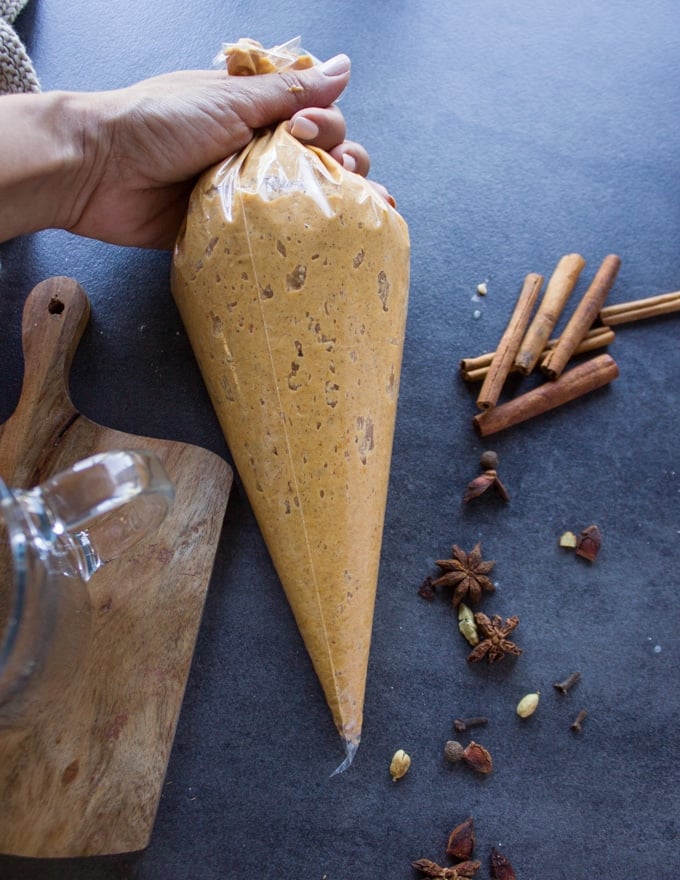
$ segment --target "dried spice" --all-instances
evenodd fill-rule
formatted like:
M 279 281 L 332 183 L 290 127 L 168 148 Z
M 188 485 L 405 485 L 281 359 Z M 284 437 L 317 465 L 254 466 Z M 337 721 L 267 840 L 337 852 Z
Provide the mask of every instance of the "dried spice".
M 479 611 L 475 616 L 475 620 L 480 631 L 484 638 L 473 650 L 468 656 L 468 661 L 472 662 L 481 661 L 485 656 L 490 664 L 502 659 L 507 654 L 520 655 L 523 651 L 506 637 L 519 625 L 519 618 L 515 616 L 509 618 L 503 623 L 502 618 L 496 614 L 491 618 Z
M 508 858 L 493 847 L 490 857 L 490 875 L 493 880 L 516 880 L 516 875 Z
M 421 859 L 411 863 L 413 868 L 419 871 L 426 876 L 436 878 L 442 878 L 442 880 L 459 880 L 459 878 L 468 878 L 473 877 L 481 865 L 480 861 L 469 861 L 463 862 L 451 867 L 443 867 L 432 861 L 427 859 Z
M 458 719 L 454 720 L 453 727 L 456 732 L 464 732 L 473 727 L 482 726 L 488 724 L 488 718 L 484 716 L 473 716 L 473 717 L 462 719 Z
M 444 750 L 444 758 L 450 763 L 457 763 L 463 758 L 464 748 L 458 741 L 450 740 L 445 743 Z
M 468 484 L 463 496 L 463 501 L 466 503 L 473 499 L 481 495 L 491 488 L 495 489 L 504 501 L 509 501 L 510 497 L 506 488 L 497 475 L 498 457 L 496 453 L 492 451 L 487 451 L 481 456 L 480 463 L 483 472 Z
M 572 531 L 567 531 L 560 536 L 559 543 L 560 546 L 567 549 L 573 549 L 577 555 L 592 562 L 595 560 L 601 548 L 602 542 L 602 537 L 598 526 L 594 524 L 584 529 L 577 537 Z
M 464 861 L 469 860 L 473 854 L 475 843 L 474 821 L 472 816 L 458 825 L 450 832 L 447 844 L 446 852 L 447 856 Z
M 396 751 L 392 758 L 389 771 L 393 781 L 396 781 L 404 776 L 410 768 L 411 762 L 411 757 L 402 749 Z
M 438 560 L 435 564 L 445 573 L 431 582 L 434 587 L 445 586 L 455 587 L 452 599 L 452 603 L 455 608 L 465 599 L 472 604 L 478 603 L 484 591 L 494 592 L 495 587 L 487 576 L 495 565 L 495 561 L 483 561 L 481 550 L 481 543 L 477 543 L 469 554 L 456 545 L 452 546 L 452 558 L 447 560 Z
M 572 721 L 571 728 L 575 733 L 581 733 L 582 729 L 582 724 L 588 714 L 586 710 L 581 710 L 578 714 L 573 722 Z
M 490 753 L 485 747 L 472 740 L 465 748 L 456 740 L 450 740 L 445 743 L 444 750 L 444 755 L 447 761 L 451 763 L 457 763 L 462 761 L 477 772 L 484 774 L 492 773 L 493 767 L 493 760 Z
M 581 679 L 581 672 L 575 671 L 568 676 L 565 680 L 553 684 L 554 688 L 563 694 L 567 694 L 572 687 Z
M 421 584 L 418 590 L 418 595 L 422 598 L 431 601 L 436 598 L 436 594 L 433 585 L 432 577 L 426 577 Z
M 487 749 L 478 743 L 471 741 L 463 752 L 462 758 L 471 768 L 477 772 L 484 774 L 492 773 L 493 768 L 493 761 L 491 755 Z
M 531 717 L 537 709 L 540 697 L 540 692 L 536 692 L 525 695 L 517 704 L 516 711 L 517 715 L 523 718 Z
M 590 561 L 594 561 L 600 551 L 602 540 L 600 531 L 597 525 L 591 525 L 582 531 L 578 538 L 575 550 L 575 554 Z
M 477 626 L 474 617 L 474 612 L 465 603 L 461 602 L 458 607 L 458 626 L 460 632 L 472 647 L 476 646 L 480 640 Z

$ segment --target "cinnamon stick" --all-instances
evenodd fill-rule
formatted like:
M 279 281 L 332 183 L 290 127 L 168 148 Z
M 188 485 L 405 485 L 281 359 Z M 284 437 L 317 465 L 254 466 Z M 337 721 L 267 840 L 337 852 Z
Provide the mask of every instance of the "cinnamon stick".
M 619 376 L 618 365 L 609 354 L 603 354 L 586 361 L 569 370 L 553 382 L 546 382 L 530 391 L 496 407 L 476 415 L 473 419 L 473 424 L 482 438 L 539 415 L 577 398 L 605 385 Z
M 472 358 L 463 358 L 460 362 L 460 370 L 465 381 L 474 382 L 483 380 L 487 374 L 495 352 L 489 352 Z M 615 333 L 607 326 L 598 326 L 590 329 L 584 338 L 574 350 L 573 355 L 583 354 L 611 344 L 615 338 Z M 542 353 L 542 357 L 546 356 L 555 346 L 559 341 L 559 336 L 548 341 Z
M 526 276 L 509 321 L 490 364 L 476 403 L 480 409 L 485 410 L 496 405 L 504 384 L 513 364 L 523 338 L 544 279 L 540 274 L 530 273 Z
M 647 318 L 665 315 L 680 311 L 680 291 L 676 291 L 642 299 L 609 306 L 600 310 L 600 320 L 612 325 L 631 322 Z
M 537 363 L 543 349 L 561 314 L 585 264 L 585 260 L 578 254 L 571 254 L 561 257 L 550 279 L 537 312 L 527 330 L 514 363 L 515 368 L 525 375 L 529 374 Z
M 605 257 L 593 280 L 574 311 L 562 333 L 557 344 L 542 361 L 541 369 L 552 381 L 560 376 L 573 354 L 576 347 L 582 340 L 597 317 L 613 284 L 621 264 L 621 260 L 617 255 L 611 254 Z

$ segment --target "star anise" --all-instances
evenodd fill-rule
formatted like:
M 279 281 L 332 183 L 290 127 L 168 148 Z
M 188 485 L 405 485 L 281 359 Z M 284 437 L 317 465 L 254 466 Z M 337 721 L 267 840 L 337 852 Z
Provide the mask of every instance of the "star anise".
M 494 591 L 494 585 L 486 575 L 495 567 L 495 561 L 482 561 L 481 543 L 477 543 L 470 553 L 466 553 L 455 544 L 452 548 L 452 558 L 448 560 L 438 560 L 435 564 L 445 573 L 432 581 L 432 586 L 455 586 L 452 603 L 456 607 L 467 597 L 468 603 L 475 604 L 480 601 L 483 591 Z
M 412 863 L 412 867 L 418 870 L 426 876 L 436 878 L 442 878 L 442 880 L 462 880 L 462 878 L 472 878 L 481 865 L 479 861 L 468 860 L 451 867 L 443 867 L 434 862 L 427 859 L 421 859 Z
M 489 663 L 493 663 L 498 660 L 502 660 L 505 654 L 521 655 L 522 650 L 506 637 L 519 625 L 519 618 L 515 616 L 508 618 L 504 624 L 500 615 L 495 615 L 491 618 L 479 611 L 474 617 L 480 634 L 484 637 L 468 656 L 468 660 L 472 662 L 478 661 L 486 657 Z

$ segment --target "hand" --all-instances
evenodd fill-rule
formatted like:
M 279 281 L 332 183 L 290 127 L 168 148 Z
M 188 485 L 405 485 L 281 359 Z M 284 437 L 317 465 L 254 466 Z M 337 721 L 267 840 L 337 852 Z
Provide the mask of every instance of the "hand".
M 77 194 L 61 224 L 74 233 L 118 244 L 169 249 L 174 242 L 196 179 L 202 171 L 242 148 L 251 140 L 256 129 L 290 119 L 291 133 L 306 143 L 325 149 L 347 168 L 365 176 L 369 169 L 369 155 L 361 145 L 345 140 L 345 120 L 334 103 L 349 82 L 350 60 L 341 54 L 323 65 L 306 70 L 260 76 L 231 77 L 220 71 L 185 71 L 152 78 L 125 89 L 81 96 L 87 104 L 87 117 L 94 128 L 73 192 Z

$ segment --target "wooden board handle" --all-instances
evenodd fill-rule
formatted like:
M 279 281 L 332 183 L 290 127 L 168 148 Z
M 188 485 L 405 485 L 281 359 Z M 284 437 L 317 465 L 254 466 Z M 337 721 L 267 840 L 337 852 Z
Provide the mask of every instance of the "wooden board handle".
M 79 283 L 71 278 L 59 276 L 47 279 L 36 286 L 28 296 L 23 312 L 22 339 L 24 358 L 24 379 L 19 406 L 34 409 L 37 403 L 52 402 L 61 397 L 70 401 L 68 389 L 68 375 L 77 346 L 89 319 L 90 307 L 88 298 Z
M 66 277 L 52 277 L 38 284 L 29 295 L 23 308 L 22 337 L 24 360 L 24 376 L 20 400 L 14 413 L 0 429 L 0 475 L 15 486 L 33 485 L 42 475 L 51 451 L 61 444 L 64 434 L 79 416 L 71 401 L 68 389 L 69 372 L 77 346 L 89 319 L 90 305 L 83 288 L 73 279 Z

